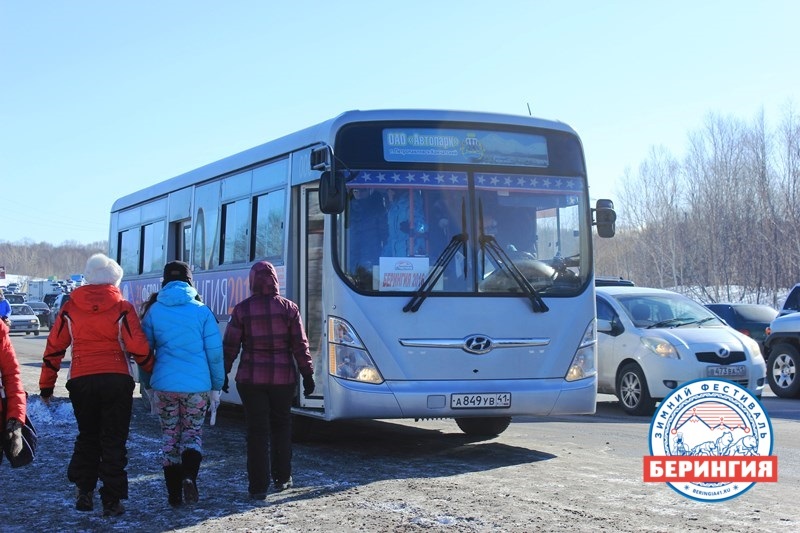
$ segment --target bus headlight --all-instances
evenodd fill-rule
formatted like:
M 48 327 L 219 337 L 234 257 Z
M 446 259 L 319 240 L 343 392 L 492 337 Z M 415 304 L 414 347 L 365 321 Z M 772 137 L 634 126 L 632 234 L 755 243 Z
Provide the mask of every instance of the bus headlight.
M 330 374 L 345 379 L 368 383 L 379 384 L 384 381 L 376 365 L 353 329 L 346 321 L 336 317 L 328 317 L 328 336 L 329 370 Z
M 596 341 L 595 320 L 592 319 L 586 329 L 580 344 L 574 356 L 571 364 L 565 377 L 565 381 L 574 381 L 594 376 L 597 372 L 596 365 Z

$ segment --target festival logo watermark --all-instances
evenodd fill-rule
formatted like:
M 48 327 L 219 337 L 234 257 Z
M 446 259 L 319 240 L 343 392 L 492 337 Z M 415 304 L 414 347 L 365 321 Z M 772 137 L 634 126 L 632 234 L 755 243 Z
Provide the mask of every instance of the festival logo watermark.
M 698 379 L 684 384 L 661 402 L 653 418 L 649 431 L 650 455 L 644 457 L 644 482 L 665 483 L 678 493 L 695 500 L 709 502 L 724 501 L 743 494 L 758 482 L 777 482 L 777 457 L 772 455 L 773 439 L 771 422 L 761 403 L 746 389 L 730 381 L 719 379 Z

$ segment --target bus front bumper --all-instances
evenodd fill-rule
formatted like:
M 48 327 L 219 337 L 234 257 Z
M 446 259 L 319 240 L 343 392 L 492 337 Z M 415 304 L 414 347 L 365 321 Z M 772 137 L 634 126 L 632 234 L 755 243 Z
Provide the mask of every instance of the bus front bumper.
M 596 376 L 573 382 L 561 379 L 459 381 L 392 381 L 376 385 L 332 378 L 326 396 L 325 418 L 329 420 L 349 418 L 431 418 L 539 416 L 581 414 L 594 414 L 596 407 Z M 501 407 L 490 407 L 496 400 L 509 405 Z M 479 403 L 486 403 L 481 407 L 469 407 Z

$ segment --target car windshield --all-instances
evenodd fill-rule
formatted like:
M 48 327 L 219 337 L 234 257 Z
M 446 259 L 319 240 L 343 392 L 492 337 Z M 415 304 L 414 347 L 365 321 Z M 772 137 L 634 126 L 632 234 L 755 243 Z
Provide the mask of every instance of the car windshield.
M 717 316 L 700 304 L 680 294 L 639 294 L 635 295 L 615 296 L 633 322 L 635 326 L 642 328 L 678 327 L 689 325 L 717 325 L 721 323 Z
M 33 315 L 34 313 L 30 306 L 26 304 L 17 304 L 12 306 L 12 315 Z

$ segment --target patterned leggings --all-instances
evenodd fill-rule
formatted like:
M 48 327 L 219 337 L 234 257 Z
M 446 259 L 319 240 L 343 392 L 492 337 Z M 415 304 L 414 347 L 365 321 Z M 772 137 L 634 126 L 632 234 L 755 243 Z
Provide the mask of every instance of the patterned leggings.
M 158 391 L 155 404 L 160 420 L 162 435 L 163 466 L 181 463 L 181 453 L 189 448 L 202 453 L 202 432 L 204 420 L 209 407 L 209 392 L 193 393 L 181 393 Z

